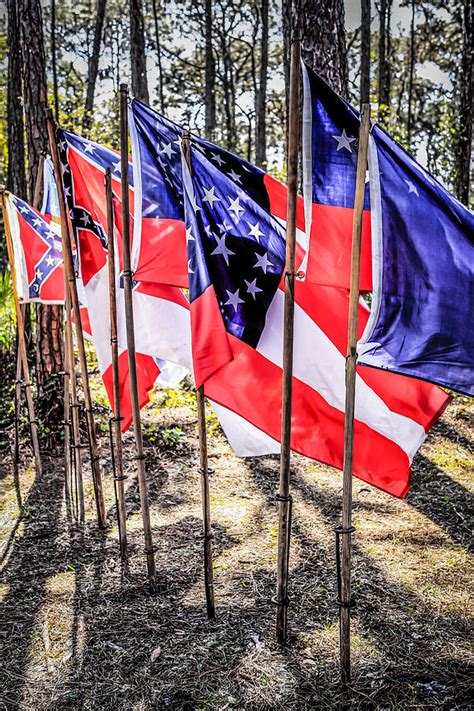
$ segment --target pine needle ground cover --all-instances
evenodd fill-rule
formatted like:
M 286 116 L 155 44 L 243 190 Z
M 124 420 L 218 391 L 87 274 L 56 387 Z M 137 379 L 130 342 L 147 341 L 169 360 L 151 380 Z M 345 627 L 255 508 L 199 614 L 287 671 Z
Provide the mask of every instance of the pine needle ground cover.
M 101 451 L 110 526 L 106 534 L 97 530 L 90 472 L 86 465 L 87 523 L 82 530 L 68 521 L 63 500 L 63 464 L 61 456 L 48 458 L 42 478 L 36 479 L 33 468 L 21 471 L 20 486 L 23 509 L 21 514 L 8 449 L 1 453 L 1 533 L 2 539 L 0 708 L 39 711 L 43 709 L 310 709 L 469 708 L 473 654 L 470 647 L 472 559 L 469 554 L 473 448 L 472 410 L 466 398 L 456 398 L 415 459 L 412 491 L 401 502 L 356 481 L 354 501 L 355 537 L 353 580 L 357 606 L 353 614 L 353 683 L 345 693 L 339 685 L 339 649 L 333 528 L 339 523 L 342 480 L 338 472 L 295 456 L 292 471 L 294 514 L 290 577 L 289 644 L 283 649 L 274 642 L 274 595 L 277 540 L 277 510 L 274 497 L 278 479 L 278 456 L 243 461 L 235 458 L 210 412 L 208 420 L 210 454 L 217 621 L 207 621 L 203 583 L 200 491 L 195 406 L 191 389 L 176 392 L 159 390 L 143 417 L 159 591 L 153 595 L 148 592 L 137 484 L 134 475 L 132 434 L 126 435 L 127 505 L 130 559 L 127 567 L 120 563 L 106 416 L 101 421 Z M 25 439 L 22 462 L 30 461 Z

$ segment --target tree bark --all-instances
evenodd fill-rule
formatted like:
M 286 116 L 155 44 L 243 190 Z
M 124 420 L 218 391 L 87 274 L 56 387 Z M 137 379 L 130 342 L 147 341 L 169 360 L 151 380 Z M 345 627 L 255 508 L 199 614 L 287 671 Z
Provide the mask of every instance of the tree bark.
M 147 80 L 144 24 L 142 0 L 130 0 L 129 4 L 130 18 L 130 42 L 131 64 L 132 86 L 132 93 L 134 97 L 145 103 L 149 104 L 149 96 Z
M 259 81 L 258 90 L 256 94 L 256 126 L 255 149 L 255 161 L 257 166 L 262 167 L 266 162 L 266 109 L 267 87 L 268 57 L 269 12 L 269 4 L 268 0 L 261 0 L 260 7 L 261 23 L 260 62 Z
M 458 148 L 457 185 L 456 189 L 457 195 L 462 202 L 469 206 L 470 188 L 472 183 L 471 166 L 473 131 L 473 81 L 474 77 L 473 68 L 473 36 L 474 12 L 471 0 L 465 0 L 463 11 L 463 48 L 461 82 L 460 113 L 460 126 Z
M 57 72 L 56 49 L 56 4 L 55 0 L 51 0 L 51 48 L 52 62 L 53 84 L 54 108 L 54 114 L 57 121 L 59 118 L 59 109 L 58 86 Z
M 212 13 L 212 0 L 205 0 L 205 138 L 211 142 L 213 139 L 216 121 L 215 90 L 215 64 L 213 50 Z
M 360 103 L 370 103 L 370 56 L 371 34 L 371 4 L 370 0 L 361 0 L 361 65 L 360 88 Z
M 87 87 L 85 107 L 83 116 L 82 129 L 83 135 L 88 135 L 91 127 L 95 88 L 98 72 L 101 45 L 106 5 L 106 0 L 98 0 L 97 10 L 94 34 L 92 52 L 90 56 L 88 66 Z
M 414 77 L 415 55 L 415 0 L 412 0 L 411 5 L 412 11 L 411 18 L 410 41 L 409 73 L 408 94 L 407 125 L 407 143 L 409 149 L 410 147 L 412 134 L 413 112 L 413 89 Z
M 155 29 L 155 40 L 157 57 L 158 75 L 158 90 L 160 101 L 160 110 L 162 114 L 164 114 L 165 108 L 164 94 L 163 75 L 161 52 L 161 47 L 159 27 L 158 16 L 158 9 L 156 0 L 152 0 L 152 5 Z
M 348 72 L 347 70 L 344 23 L 345 23 L 344 0 L 299 0 L 299 12 L 302 41 L 302 59 L 314 70 L 337 92 L 343 96 L 347 95 Z M 285 60 L 285 70 L 288 87 L 289 33 L 291 25 L 291 0 L 283 0 L 283 17 Z
M 391 20 L 391 10 L 392 0 L 381 0 L 379 14 L 379 43 L 378 47 L 379 61 L 378 92 L 379 113 L 380 115 L 380 107 L 384 107 L 382 113 L 386 112 L 390 102 L 390 86 L 391 82 L 390 71 L 391 28 L 390 26 Z
M 41 154 L 47 154 L 49 144 L 46 118 L 47 98 L 43 27 L 40 0 L 17 0 L 21 48 L 23 89 L 28 155 L 28 190 L 29 202 L 33 201 L 37 171 Z M 38 386 L 39 406 L 40 416 L 47 418 L 48 425 L 54 429 L 61 422 L 63 414 L 62 389 L 58 375 L 63 369 L 62 316 L 62 307 L 38 304 L 36 310 L 36 375 Z
M 7 106 L 8 152 L 7 189 L 23 199 L 27 199 L 27 189 L 25 167 L 25 155 L 22 92 L 21 73 L 21 54 L 17 4 L 17 0 L 8 0 L 8 30 L 7 34 L 8 52 L 8 83 Z

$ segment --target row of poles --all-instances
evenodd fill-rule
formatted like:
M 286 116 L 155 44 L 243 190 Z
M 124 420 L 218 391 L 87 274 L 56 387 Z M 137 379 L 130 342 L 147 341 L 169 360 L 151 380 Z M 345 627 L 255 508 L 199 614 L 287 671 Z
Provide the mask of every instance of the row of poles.
M 294 310 L 296 218 L 300 132 L 300 39 L 295 31 L 291 42 L 288 141 L 288 174 L 283 359 L 281 448 L 279 489 L 276 496 L 279 506 L 279 523 L 276 604 L 276 637 L 281 644 L 287 641 L 288 588 L 292 501 L 290 486 Z M 73 315 L 85 408 L 87 437 L 99 528 L 106 529 L 107 523 L 97 442 L 73 256 L 71 223 L 64 196 L 54 118 L 48 110 L 48 127 L 51 150 L 58 190 L 65 280 L 64 326 L 65 336 L 64 402 L 66 465 L 66 497 L 72 501 L 78 520 L 83 523 L 85 517 L 79 409 L 72 326 Z M 352 488 L 357 330 L 362 219 L 370 126 L 370 106 L 364 103 L 361 114 L 353 227 L 346 380 L 342 514 L 341 526 L 335 529 L 340 633 L 341 676 L 344 683 L 349 683 L 351 676 L 350 641 L 351 578 Z M 120 85 L 121 182 L 122 194 L 124 299 L 130 385 L 137 467 L 149 587 L 156 591 L 155 546 L 153 542 L 138 394 L 133 309 L 133 278 L 130 251 L 128 127 L 128 87 Z M 114 228 L 114 205 L 111 174 L 109 168 L 105 175 L 107 212 L 110 318 L 114 416 L 110 418 L 110 436 L 121 556 L 125 559 L 127 554 L 126 512 L 120 410 Z M 211 525 L 204 387 L 196 391 L 197 405 L 203 523 L 205 585 L 207 613 L 210 619 L 215 618 Z M 38 474 L 41 468 L 37 423 L 35 419 L 24 332 L 24 306 L 18 298 L 12 240 L 3 196 L 4 223 L 11 269 L 18 329 L 17 400 L 20 400 L 19 388 L 24 385 L 33 448 Z M 182 137 L 184 159 L 192 172 L 189 132 L 185 132 Z

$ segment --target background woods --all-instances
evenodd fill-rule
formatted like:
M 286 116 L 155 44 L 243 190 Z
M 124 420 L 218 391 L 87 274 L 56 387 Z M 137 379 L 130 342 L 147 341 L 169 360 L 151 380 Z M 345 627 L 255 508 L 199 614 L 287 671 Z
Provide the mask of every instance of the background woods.
M 133 94 L 183 124 L 284 178 L 285 116 L 285 82 L 291 2 L 271 3 L 266 0 L 210 0 L 192 1 L 128 0 L 106 1 L 8 0 L 3 14 L 0 41 L 2 79 L 7 91 L 2 95 L 6 110 L 0 113 L 1 166 L 7 188 L 32 201 L 40 158 L 47 150 L 45 107 L 49 101 L 63 126 L 117 148 L 118 103 L 117 92 L 120 82 L 129 82 Z M 303 58 L 337 90 L 357 106 L 362 95 L 378 105 L 378 120 L 464 202 L 469 202 L 472 131 L 472 4 L 467 0 L 453 0 L 448 6 L 438 0 L 381 0 L 377 3 L 318 0 L 300 0 Z M 63 368 L 59 307 L 37 306 L 35 315 L 37 348 L 36 375 L 45 411 L 60 403 L 57 375 Z M 5 271 L 6 257 L 3 241 L 0 247 L 0 267 Z

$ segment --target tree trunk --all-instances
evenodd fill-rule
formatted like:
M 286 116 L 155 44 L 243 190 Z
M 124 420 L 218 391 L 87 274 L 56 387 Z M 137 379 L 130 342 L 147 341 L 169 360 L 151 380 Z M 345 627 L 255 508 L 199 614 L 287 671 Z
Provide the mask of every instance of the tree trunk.
M 381 0 L 379 14 L 379 44 L 378 48 L 379 60 L 378 92 L 379 114 L 383 117 L 387 112 L 390 102 L 390 51 L 391 45 L 390 36 L 391 30 L 390 26 L 391 16 L 391 8 L 392 0 Z
M 132 87 L 132 93 L 134 97 L 145 103 L 149 104 L 149 96 L 147 80 L 144 24 L 142 0 L 130 0 L 129 4 L 130 16 L 130 41 L 131 63 Z
M 40 0 L 17 0 L 21 48 L 24 106 L 25 112 L 28 155 L 28 190 L 29 202 L 33 201 L 37 171 L 41 155 L 48 152 L 48 135 L 46 117 L 47 102 L 45 61 L 42 18 Z M 63 415 L 62 388 L 58 375 L 63 369 L 62 318 L 62 307 L 38 304 L 36 311 L 36 373 L 38 388 L 40 416 L 46 419 L 49 426 L 54 429 L 60 424 Z
M 344 22 L 345 24 L 344 0 L 299 0 L 302 47 L 302 58 L 309 66 L 320 74 L 334 90 L 343 96 L 347 95 L 348 72 L 347 70 Z M 283 17 L 285 60 L 285 71 L 288 83 L 289 36 L 291 23 L 291 0 L 283 0 Z
M 213 50 L 212 15 L 212 0 L 206 0 L 205 3 L 205 138 L 210 141 L 213 141 L 216 119 L 215 92 L 215 64 Z
M 409 75 L 408 92 L 407 126 L 407 145 L 410 149 L 413 118 L 413 86 L 414 78 L 415 56 L 415 0 L 412 0 L 411 4 L 412 10 L 411 18 L 410 41 Z
M 163 75 L 161 52 L 161 47 L 159 27 L 158 16 L 157 0 L 152 0 L 152 5 L 155 29 L 155 37 L 157 58 L 158 74 L 158 90 L 160 101 L 160 110 L 162 114 L 164 114 L 165 108 L 164 96 Z
M 88 69 L 86 99 L 82 125 L 82 134 L 88 136 L 92 121 L 92 117 L 95 88 L 98 72 L 102 36 L 106 5 L 106 0 L 98 0 L 92 52 L 89 58 Z
M 472 128 L 473 120 L 473 81 L 474 77 L 473 68 L 473 26 L 474 22 L 473 13 L 473 6 L 470 0 L 465 0 L 463 12 L 463 49 L 461 81 L 460 114 L 460 128 L 458 146 L 457 184 L 456 189 L 457 195 L 462 202 L 469 206 L 471 178 L 471 159 L 473 132 Z
M 21 56 L 19 26 L 17 12 L 17 0 L 8 0 L 8 30 L 7 34 L 8 52 L 8 85 L 7 108 L 8 154 L 7 188 L 22 199 L 27 199 L 27 191 L 25 167 L 25 156 L 24 133 L 22 101 L 21 64 Z
M 371 4 L 370 0 L 361 0 L 361 65 L 360 88 L 360 103 L 370 103 L 370 56 L 371 34 Z
M 58 86 L 57 72 L 56 49 L 56 4 L 55 0 L 51 0 L 51 48 L 52 62 L 53 84 L 54 108 L 54 114 L 57 121 L 59 118 L 59 109 Z
M 263 167 L 266 162 L 266 109 L 267 87 L 268 55 L 269 13 L 269 4 L 268 0 L 261 0 L 260 8 L 261 20 L 261 40 L 260 63 L 259 81 L 258 90 L 256 94 L 256 126 L 255 149 L 255 161 L 257 166 Z

